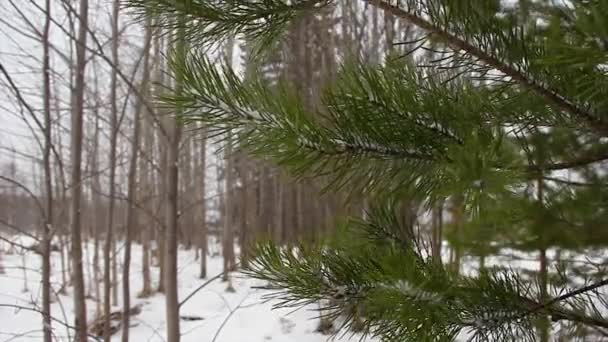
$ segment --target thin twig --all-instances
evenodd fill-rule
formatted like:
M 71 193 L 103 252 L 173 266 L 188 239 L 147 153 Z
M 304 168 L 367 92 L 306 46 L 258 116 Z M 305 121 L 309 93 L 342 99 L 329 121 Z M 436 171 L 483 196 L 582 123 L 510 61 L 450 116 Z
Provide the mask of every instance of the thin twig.
M 217 338 L 218 338 L 220 333 L 224 327 L 230 319 L 235 312 L 242 308 L 242 305 L 247 298 L 248 298 L 250 293 L 247 293 L 247 294 L 239 303 L 233 310 L 231 310 L 222 323 L 216 332 L 211 342 L 216 342 Z
M 464 51 L 475 57 L 480 61 L 489 66 L 498 70 L 523 86 L 531 90 L 559 109 L 578 117 L 588 122 L 591 128 L 595 130 L 602 135 L 608 135 L 608 124 L 601 118 L 583 109 L 551 89 L 530 78 L 512 66 L 455 35 L 444 28 L 439 26 L 416 14 L 407 11 L 386 1 L 366 0 L 362 0 L 365 2 L 412 24 L 428 32 L 434 33 L 435 37 L 443 41 L 454 49 Z
M 41 314 L 45 314 L 40 310 L 35 308 L 28 307 L 12 304 L 8 304 L 0 303 L 0 307 L 11 308 L 21 310 L 36 312 Z M 69 329 L 76 330 L 76 327 L 73 326 L 67 323 L 56 318 L 51 316 L 51 320 L 55 321 L 56 322 Z M 87 336 L 97 341 L 101 341 L 101 339 L 96 336 L 87 333 Z
M 223 274 L 223 272 L 222 272 L 210 278 L 193 291 L 189 294 L 181 301 L 178 304 L 178 309 L 189 300 L 197 293 L 211 283 L 220 278 Z

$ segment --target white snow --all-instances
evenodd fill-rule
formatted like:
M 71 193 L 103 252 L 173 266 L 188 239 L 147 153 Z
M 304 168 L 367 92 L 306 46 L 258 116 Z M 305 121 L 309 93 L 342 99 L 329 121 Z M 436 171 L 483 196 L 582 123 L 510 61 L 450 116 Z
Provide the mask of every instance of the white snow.
M 272 302 L 264 302 L 263 295 L 268 292 L 251 287 L 264 284 L 236 273 L 232 276 L 236 293 L 226 293 L 227 284 L 220 280 L 213 282 L 195 295 L 180 310 L 181 316 L 201 316 L 203 321 L 181 321 L 182 342 L 252 342 L 262 341 L 325 342 L 330 337 L 316 332 L 318 323 L 314 306 L 295 311 L 288 309 L 272 310 Z M 30 252 L 25 253 L 27 284 L 28 290 L 24 291 L 23 251 L 15 247 L 12 254 L 3 253 L 3 263 L 6 273 L 0 275 L 0 341 L 26 342 L 42 341 L 42 316 L 37 312 L 7 306 L 21 306 L 25 308 L 41 308 L 40 257 Z M 131 281 L 132 306 L 139 304 L 143 307 L 140 314 L 132 317 L 130 340 L 136 342 L 156 342 L 165 341 L 165 297 L 160 293 L 144 300 L 136 297 L 142 286 L 141 265 L 141 249 L 139 245 L 133 245 Z M 179 250 L 179 293 L 180 301 L 205 281 L 198 278 L 199 264 L 195 259 L 194 250 Z M 52 306 L 53 317 L 73 326 L 73 315 L 72 288 L 68 288 L 67 294 L 59 296 Z M 54 291 L 58 289 L 61 281 L 59 253 L 53 253 L 52 262 L 53 274 L 52 281 Z M 56 322 L 52 322 L 56 341 L 68 341 L 68 332 L 73 339 L 74 332 Z M 208 257 L 208 274 L 211 278 L 221 272 L 222 260 L 220 256 Z M 88 321 L 94 319 L 95 301 L 91 298 L 87 301 Z M 90 263 L 85 263 L 85 277 L 92 279 Z M 92 260 L 92 244 L 84 251 L 87 259 Z M 158 280 L 158 267 L 152 267 L 153 280 Z M 92 284 L 87 282 L 87 294 L 95 294 Z M 336 341 L 349 341 L 348 335 L 342 338 L 336 337 Z M 26 245 L 34 244 L 32 240 L 20 239 Z M 120 332 L 113 335 L 113 340 L 120 341 Z M 9 249 L 6 243 L 0 246 L 5 251 Z M 232 310 L 236 310 L 228 320 L 227 318 Z M 111 309 L 119 311 L 120 306 Z M 224 328 L 220 329 L 225 320 Z

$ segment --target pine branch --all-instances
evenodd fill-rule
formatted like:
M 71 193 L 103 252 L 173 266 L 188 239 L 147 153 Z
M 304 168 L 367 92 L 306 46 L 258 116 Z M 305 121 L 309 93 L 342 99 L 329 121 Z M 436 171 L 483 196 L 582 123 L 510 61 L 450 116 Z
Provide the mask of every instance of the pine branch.
M 156 26 L 167 32 L 171 32 L 177 29 L 182 29 L 185 39 L 194 46 L 201 45 L 205 46 L 212 45 L 229 37 L 242 33 L 250 43 L 255 44 L 255 51 L 259 52 L 273 43 L 282 33 L 288 23 L 297 17 L 311 11 L 316 11 L 328 5 L 332 0 L 269 0 L 261 1 L 239 0 L 226 1 L 192 0 L 123 0 L 126 7 L 130 8 L 132 12 L 142 20 L 147 16 L 151 16 L 156 19 Z
M 530 78 L 512 66 L 489 54 L 477 47 L 453 34 L 441 27 L 430 22 L 420 15 L 404 10 L 385 1 L 367 0 L 362 0 L 365 2 L 397 17 L 413 24 L 426 31 L 433 33 L 434 37 L 442 41 L 450 46 L 457 51 L 461 50 L 473 56 L 481 62 L 501 72 L 526 88 L 531 90 L 552 105 L 581 119 L 587 122 L 591 129 L 604 136 L 608 136 L 608 124 L 605 120 L 575 104 L 555 91 L 536 81 Z
M 608 285 L 608 279 L 604 279 L 599 281 L 577 289 L 569 291 L 531 309 L 526 315 L 531 315 L 549 308 L 549 312 L 556 314 L 555 318 L 559 318 L 559 315 L 563 314 L 564 316 L 574 317 L 584 323 L 592 325 L 600 326 L 604 328 L 608 328 L 608 320 L 599 320 L 594 318 L 574 316 L 574 313 L 566 312 L 560 310 L 556 310 L 552 308 L 554 305 L 585 293 L 593 291 L 597 289 Z
M 539 165 L 531 165 L 527 168 L 529 172 L 550 171 L 579 168 L 582 167 L 586 167 L 592 164 L 608 160 L 608 153 L 604 152 L 605 153 L 591 154 L 587 154 L 579 157 L 575 159 L 561 162 L 551 163 Z

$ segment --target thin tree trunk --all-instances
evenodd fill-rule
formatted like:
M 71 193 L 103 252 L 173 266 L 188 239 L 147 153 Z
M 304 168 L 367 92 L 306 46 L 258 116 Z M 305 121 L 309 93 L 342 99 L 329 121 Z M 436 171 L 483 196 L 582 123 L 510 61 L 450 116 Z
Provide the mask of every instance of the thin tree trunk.
M 252 212 L 252 207 L 254 204 L 251 197 L 250 175 L 250 171 L 248 168 L 250 165 L 249 161 L 245 153 L 241 153 L 242 158 L 239 163 L 239 173 L 241 177 L 242 195 L 241 201 L 242 203 L 240 216 L 242 221 L 240 247 L 241 245 L 240 257 L 241 267 L 245 269 L 249 268 L 249 260 L 251 256 L 251 235 L 252 231 L 251 227 L 253 223 L 250 213 Z
M 51 303 L 50 290 L 51 264 L 50 260 L 51 250 L 51 230 L 53 222 L 53 190 L 51 176 L 51 165 L 52 123 L 50 105 L 50 68 L 49 37 L 51 13 L 51 5 L 50 0 L 45 0 L 46 13 L 42 39 L 43 41 L 43 83 L 44 93 L 43 103 L 44 111 L 45 139 L 43 160 L 45 193 L 46 197 L 45 206 L 45 221 L 42 228 L 42 303 L 43 325 L 43 338 L 44 342 L 52 342 Z
M 278 245 L 283 244 L 283 194 L 283 189 L 282 178 L 279 173 L 275 180 L 275 209 L 276 209 L 274 213 L 275 215 L 273 234 L 273 239 Z
M 167 177 L 165 193 L 166 197 L 165 269 L 165 289 L 167 333 L 167 342 L 179 342 L 180 338 L 179 311 L 177 282 L 178 212 L 179 168 L 179 149 L 181 129 L 177 119 L 170 119 L 168 123 L 167 150 Z M 178 56 L 184 56 L 185 52 L 185 43 L 183 39 L 183 31 L 178 33 L 178 39 L 176 48 Z M 181 80 L 178 76 L 175 82 L 175 90 L 176 94 L 180 94 L 182 85 Z
M 178 216 L 177 200 L 178 192 L 178 168 L 179 152 L 178 150 L 180 129 L 177 122 L 172 122 L 170 142 L 168 149 L 168 158 L 166 200 L 166 211 L 165 260 L 165 284 L 167 332 L 167 342 L 179 342 L 179 329 L 178 297 L 177 288 L 177 244 Z
M 454 251 L 454 258 L 452 266 L 453 270 L 456 274 L 459 274 L 461 266 L 462 250 L 462 234 L 463 234 L 462 230 L 464 222 L 463 203 L 463 199 L 461 195 L 454 197 L 453 204 L 453 210 L 452 214 L 454 225 L 456 240 L 456 242 L 453 247 Z
M 150 262 L 150 244 L 152 224 L 151 220 L 146 219 L 140 226 L 141 231 L 142 249 L 142 289 L 139 296 L 143 298 L 150 296 L 152 293 L 151 279 Z M 148 161 L 143 158 L 140 158 L 140 179 L 143 184 L 140 187 L 140 194 L 141 198 L 150 196 L 152 193 L 152 179 L 148 165 Z M 152 147 L 154 143 L 152 135 L 152 128 L 148 117 L 146 114 L 142 119 L 142 138 L 144 153 L 148 158 L 152 158 Z M 149 208 L 149 200 L 141 204 L 147 209 Z M 148 72 L 146 69 L 144 72 Z M 147 113 L 150 115 L 153 113 Z
M 140 118 L 143 107 L 143 99 L 138 99 L 135 110 L 134 125 L 134 130 L 131 148 L 131 156 L 128 174 L 128 186 L 126 234 L 125 240 L 122 282 L 123 304 L 122 327 L 122 342 L 129 342 L 130 306 L 130 274 L 131 252 L 131 245 L 133 237 L 134 229 L 137 224 L 137 214 L 135 206 L 137 188 L 136 181 L 140 134 Z M 143 70 L 143 77 L 140 89 L 142 93 L 147 94 L 149 71 L 149 52 L 151 40 L 151 23 L 149 18 L 146 23 Z
M 112 268 L 111 283 L 112 305 L 117 306 L 118 304 L 118 258 L 117 243 L 114 237 L 112 238 L 111 253 L 111 257 L 110 259 Z
M 225 156 L 225 178 L 224 201 L 224 224 L 222 234 L 223 273 L 222 281 L 228 281 L 228 285 L 227 290 L 232 291 L 233 290 L 229 275 L 229 272 L 233 271 L 234 250 L 232 201 L 234 200 L 234 188 L 232 157 L 232 141 L 231 132 L 227 132 L 228 136 L 226 139 Z
M 142 241 L 142 289 L 139 296 L 145 298 L 152 294 L 150 262 L 150 242 L 152 234 L 153 224 L 150 220 L 146 220 L 139 226 L 142 231 L 141 237 Z M 153 129 L 150 117 L 153 113 L 147 113 L 148 115 L 143 115 L 141 124 L 143 149 L 146 157 L 153 159 L 153 148 L 154 144 Z M 143 184 L 140 188 L 140 193 L 142 197 L 150 197 L 153 193 L 153 176 L 149 168 L 149 162 L 144 158 L 140 158 L 140 178 Z M 158 66 L 158 57 L 155 53 L 153 61 L 153 68 Z M 150 201 L 148 200 L 143 203 L 146 209 L 151 209 Z M 148 73 L 147 68 L 142 71 Z M 150 87 L 145 88 L 149 91 Z
M 114 65 L 111 71 L 110 98 L 111 113 L 110 124 L 110 153 L 109 160 L 110 164 L 109 175 L 109 196 L 108 221 L 105 239 L 104 254 L 104 323 L 103 335 L 104 341 L 109 342 L 111 338 L 110 314 L 111 312 L 111 290 L 113 283 L 116 279 L 111 277 L 111 264 L 112 258 L 115 258 L 113 244 L 114 244 L 113 229 L 114 220 L 115 196 L 116 157 L 117 147 L 118 123 L 117 94 L 117 69 L 119 65 L 118 56 L 118 27 L 119 5 L 118 0 L 114 0 L 112 10 L 112 45 L 111 52 Z
M 88 26 L 88 0 L 80 0 L 79 17 L 80 22 L 78 36 L 76 43 L 76 52 L 77 58 L 75 83 L 72 89 L 72 116 L 71 129 L 72 133 L 71 146 L 71 171 L 72 181 L 71 212 L 72 216 L 71 225 L 72 276 L 74 287 L 74 313 L 75 321 L 74 325 L 76 334 L 75 342 L 87 342 L 87 321 L 83 269 L 81 231 L 81 203 L 82 185 L 81 172 L 83 129 L 83 110 L 84 100 L 86 57 L 86 45 Z
M 167 184 L 168 162 L 167 151 L 169 143 L 167 140 L 169 138 L 162 134 L 162 130 L 159 130 L 158 135 L 160 173 L 159 177 L 160 189 L 159 194 L 165 194 L 159 197 L 159 211 L 161 206 L 167 207 L 166 198 L 166 194 L 168 186 Z M 165 292 L 166 253 L 166 242 L 165 235 L 168 228 L 165 223 L 160 225 L 156 235 L 159 270 L 159 279 L 157 291 L 163 293 Z M 163 52 L 164 47 L 163 40 L 157 35 L 155 42 L 155 56 L 158 60 L 155 78 L 157 84 L 162 85 L 156 89 L 157 96 L 161 94 L 164 83 L 164 64 L 161 57 Z M 164 131 L 168 131 L 166 120 L 162 120 L 160 124 L 164 127 Z M 167 115 L 167 113 L 162 114 Z
M 442 253 L 442 248 L 443 232 L 442 234 L 443 226 L 443 203 L 439 203 L 437 206 L 433 208 L 432 223 L 432 237 L 431 242 L 432 252 L 432 256 L 435 262 L 441 265 L 442 261 L 441 259 Z
M 543 303 L 549 300 L 548 291 L 548 263 L 544 241 L 540 241 L 542 246 L 539 250 L 539 276 L 540 296 Z M 540 318 L 538 327 L 539 331 L 540 342 L 548 342 L 550 338 L 550 324 L 548 316 L 541 316 Z M 542 176 L 539 176 L 537 183 L 537 195 L 540 206 L 544 206 L 544 182 Z
M 102 227 L 101 221 L 105 215 L 100 212 L 102 199 L 99 194 L 101 189 L 100 178 L 98 170 L 98 157 L 99 137 L 100 125 L 99 126 L 100 115 L 97 106 L 94 111 L 95 115 L 95 128 L 93 142 L 94 145 L 92 153 L 91 164 L 91 168 L 93 172 L 92 182 L 91 186 L 93 191 L 94 211 L 93 219 L 95 228 L 94 237 L 94 246 L 93 261 L 96 305 L 96 317 L 102 314 L 101 306 L 100 271 L 99 265 L 100 249 L 100 227 Z
M 200 278 L 203 279 L 207 277 L 207 267 L 206 269 L 208 246 L 208 239 L 206 217 L 206 176 L 206 132 L 203 132 L 203 137 L 201 144 L 199 155 L 200 164 L 198 169 L 200 192 L 199 196 L 201 205 L 200 210 L 200 220 L 201 224 L 200 239 Z
M 228 272 L 234 271 L 236 262 L 235 262 L 233 229 L 234 215 L 233 211 L 234 199 L 234 178 L 232 140 L 232 132 L 227 132 L 225 156 L 225 187 L 224 204 L 225 216 L 222 240 L 222 250 L 224 262 L 223 275 L 223 280 L 228 282 L 227 291 L 234 291 Z M 227 65 L 232 66 L 234 38 L 229 38 L 226 43 L 224 57 Z

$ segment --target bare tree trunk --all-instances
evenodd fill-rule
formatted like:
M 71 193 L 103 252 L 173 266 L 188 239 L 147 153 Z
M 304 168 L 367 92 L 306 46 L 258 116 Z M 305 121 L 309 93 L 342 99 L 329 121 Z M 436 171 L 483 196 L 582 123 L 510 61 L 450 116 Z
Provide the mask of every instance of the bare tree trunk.
M 167 151 L 169 143 L 166 136 L 164 136 L 163 131 L 167 131 L 166 120 L 161 120 L 161 126 L 158 135 L 160 173 L 159 177 L 160 189 L 159 193 L 164 194 L 159 197 L 160 206 L 167 206 L 166 200 L 168 164 Z M 165 255 L 166 247 L 165 248 L 166 241 L 165 236 L 167 228 L 164 222 L 159 228 L 156 235 L 158 244 L 157 248 L 158 260 L 160 274 L 157 291 L 163 293 L 165 292 L 166 253 Z M 158 60 L 155 78 L 157 84 L 162 86 L 155 90 L 159 96 L 163 90 L 161 88 L 164 84 L 164 64 L 161 57 L 163 52 L 164 47 L 163 40 L 157 35 L 155 42 L 155 56 Z M 167 115 L 165 112 L 163 115 Z
M 179 330 L 178 296 L 177 289 L 177 241 L 178 219 L 178 180 L 179 143 L 180 129 L 177 122 L 175 121 L 171 124 L 167 159 L 168 157 L 166 200 L 166 211 L 165 260 L 165 284 L 167 332 L 167 342 L 178 342 L 180 337 Z
M 233 228 L 234 216 L 233 208 L 235 203 L 234 198 L 234 172 L 233 167 L 234 153 L 232 147 L 232 132 L 227 132 L 225 155 L 225 185 L 224 204 L 225 216 L 223 233 L 222 238 L 222 250 L 224 263 L 223 266 L 223 280 L 228 282 L 227 291 L 234 291 L 228 272 L 235 271 L 235 261 Z M 232 66 L 234 42 L 233 37 L 226 41 L 224 59 L 229 66 Z
M 99 265 L 100 243 L 100 227 L 102 227 L 102 219 L 105 215 L 100 212 L 102 200 L 100 194 L 101 189 L 100 176 L 98 170 L 99 166 L 98 159 L 100 124 L 99 125 L 100 118 L 99 107 L 97 104 L 94 110 L 95 118 L 95 125 L 93 141 L 93 146 L 91 160 L 91 168 L 93 173 L 91 186 L 93 194 L 94 209 L 93 222 L 95 231 L 94 234 L 93 270 L 93 276 L 95 284 L 96 312 L 96 316 L 100 316 L 102 312 L 101 308 L 100 271 Z M 95 77 L 95 91 L 97 94 L 97 77 Z M 93 70 L 95 74 L 95 64 Z
M 453 199 L 452 208 L 452 215 L 453 225 L 455 230 L 456 242 L 453 247 L 453 253 L 452 268 L 455 273 L 459 274 L 461 267 L 462 252 L 463 234 L 464 215 L 463 200 L 462 195 L 458 195 Z
M 240 254 L 241 267 L 245 269 L 249 267 L 249 260 L 251 256 L 251 228 L 252 222 L 250 213 L 253 204 L 251 196 L 250 177 L 249 178 L 250 171 L 248 168 L 249 164 L 248 159 L 245 153 L 241 152 L 241 158 L 239 162 L 239 173 L 241 177 L 242 196 L 241 201 L 242 205 L 240 214 L 241 218 L 241 228 L 240 245 L 241 249 Z
M 117 150 L 118 122 L 117 95 L 117 69 L 119 65 L 118 56 L 118 27 L 119 5 L 118 0 L 114 0 L 112 10 L 112 46 L 111 50 L 113 66 L 111 73 L 110 96 L 111 115 L 110 122 L 110 153 L 109 160 L 110 164 L 109 173 L 109 196 L 108 221 L 105 239 L 104 254 L 104 326 L 103 333 L 104 341 L 109 342 L 111 338 L 110 316 L 111 310 L 111 290 L 113 283 L 116 279 L 111 277 L 111 260 L 116 257 L 113 252 L 114 239 L 113 234 L 115 199 L 116 154 Z
M 275 210 L 274 214 L 275 216 L 273 234 L 275 243 L 279 244 L 283 243 L 283 205 L 283 189 L 282 178 L 279 173 L 275 180 Z
M 150 263 L 150 244 L 152 224 L 154 224 L 149 220 L 145 220 L 140 226 L 141 231 L 142 255 L 142 289 L 139 296 L 145 298 L 152 294 Z M 140 181 L 142 184 L 140 187 L 140 197 L 149 197 L 152 193 L 152 179 L 148 165 L 148 161 L 143 158 L 140 158 Z M 153 144 L 152 129 L 148 116 L 144 115 L 142 119 L 142 135 L 143 149 L 145 154 L 148 158 L 152 158 L 152 148 Z M 148 201 L 141 204 L 147 209 L 149 209 Z M 146 69 L 142 72 L 148 72 Z
M 134 122 L 134 131 L 132 139 L 130 164 L 128 174 L 128 186 L 126 234 L 125 240 L 122 282 L 123 304 L 122 327 L 122 342 L 129 342 L 130 306 L 130 278 L 131 246 L 134 229 L 138 222 L 135 205 L 137 189 L 136 179 L 140 136 L 140 118 L 143 107 L 143 99 L 138 99 L 136 104 Z M 142 93 L 148 94 L 149 62 L 149 54 L 151 39 L 151 23 L 149 18 L 146 23 L 145 43 L 144 50 L 143 76 L 140 89 Z
M 225 179 L 224 202 L 224 224 L 222 234 L 223 273 L 223 281 L 228 281 L 227 291 L 232 291 L 234 290 L 230 281 L 229 272 L 233 271 L 234 259 L 233 217 L 232 204 L 234 200 L 234 187 L 232 153 L 232 141 L 231 132 L 227 132 L 228 136 L 226 139 L 225 156 Z
M 80 22 L 78 36 L 76 43 L 76 53 L 77 57 L 75 83 L 72 89 L 72 118 L 71 129 L 72 133 L 71 146 L 71 173 L 72 181 L 71 212 L 72 216 L 71 229 L 71 250 L 74 290 L 75 342 L 87 342 L 87 323 L 84 280 L 83 275 L 81 229 L 81 204 L 82 182 L 81 172 L 83 129 L 83 110 L 84 100 L 86 57 L 86 45 L 88 25 L 88 0 L 80 0 L 79 15 Z
M 110 259 L 112 268 L 111 283 L 112 305 L 117 306 L 118 304 L 118 261 L 117 254 L 118 256 L 117 248 L 117 244 L 114 236 L 111 241 L 112 245 L 111 246 L 111 257 Z
M 149 297 L 152 293 L 150 263 L 150 242 L 152 235 L 153 223 L 148 220 L 139 227 L 142 229 L 142 279 L 143 282 L 140 297 Z M 154 134 L 151 116 L 155 114 L 146 112 L 141 121 L 142 139 L 144 154 L 147 158 L 153 159 L 154 153 Z M 140 178 L 143 183 L 140 189 L 140 194 L 146 197 L 151 197 L 153 193 L 154 185 L 153 187 L 154 178 L 149 166 L 150 161 L 140 158 Z M 159 54 L 155 53 L 152 63 L 152 68 L 159 68 Z M 143 203 L 146 209 L 151 209 L 150 201 L 148 200 Z M 149 67 L 143 70 L 144 73 L 149 73 Z M 148 95 L 150 91 L 149 84 L 146 88 Z M 154 82 L 158 82 L 156 76 L 158 72 L 155 76 Z M 161 279 L 160 283 L 164 282 Z
M 43 83 L 44 93 L 43 97 L 45 138 L 43 161 L 45 193 L 46 197 L 45 206 L 45 221 L 42 228 L 42 303 L 43 325 L 43 336 L 44 342 L 52 342 L 51 303 L 50 290 L 51 264 L 50 260 L 51 250 L 51 230 L 53 222 L 53 195 L 51 165 L 52 123 L 50 105 L 50 67 L 49 44 L 49 37 L 51 13 L 51 7 L 50 0 L 45 0 L 46 13 L 42 39 L 43 41 Z
M 386 11 L 384 15 L 385 27 L 385 32 L 386 50 L 390 53 L 394 50 L 394 46 L 393 48 L 394 42 L 395 33 L 394 22 L 394 17 L 387 12 Z
M 549 300 L 548 289 L 548 262 L 545 244 L 541 236 L 541 248 L 539 248 L 539 282 L 541 302 L 545 302 Z M 550 329 L 551 325 L 547 316 L 541 316 L 539 320 L 538 327 L 539 338 L 540 342 L 548 342 L 550 338 Z M 539 175 L 537 182 L 537 199 L 541 207 L 544 206 L 544 183 L 542 175 Z
M 170 118 L 167 127 L 168 134 L 167 139 L 167 166 L 166 183 L 167 187 L 165 190 L 166 202 L 165 266 L 165 289 L 167 333 L 167 342 L 179 342 L 180 338 L 179 313 L 177 281 L 178 213 L 179 168 L 179 147 L 181 135 L 181 128 L 177 119 Z M 176 48 L 179 57 L 185 55 L 185 43 L 183 39 L 183 32 L 177 32 L 177 40 Z M 176 94 L 180 94 L 182 85 L 179 76 L 175 79 L 175 90 Z
M 442 232 L 443 220 L 442 216 L 443 212 L 443 204 L 441 203 L 435 206 L 432 210 L 432 223 L 431 242 L 432 256 L 435 262 L 441 265 L 442 246 L 443 234 Z
M 200 278 L 203 279 L 207 277 L 207 267 L 206 269 L 208 246 L 208 239 L 206 217 L 206 167 L 206 133 L 204 131 L 199 154 L 199 164 L 198 171 L 200 192 L 199 197 L 201 205 L 200 210 L 200 220 L 201 224 L 200 239 Z

